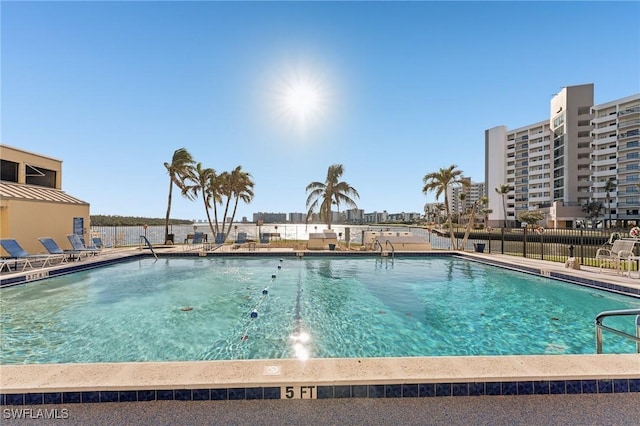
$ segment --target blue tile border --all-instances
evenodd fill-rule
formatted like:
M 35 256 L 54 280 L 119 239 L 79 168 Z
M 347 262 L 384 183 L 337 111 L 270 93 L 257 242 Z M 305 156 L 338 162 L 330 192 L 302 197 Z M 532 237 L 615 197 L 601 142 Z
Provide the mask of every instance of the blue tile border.
M 420 383 L 353 385 L 325 385 L 316 387 L 316 399 L 365 398 L 417 398 L 472 396 L 488 396 L 557 394 L 603 394 L 640 393 L 640 378 L 622 379 L 609 379 L 533 381 Z M 118 402 L 122 403 L 166 400 L 187 401 L 247 400 L 281 399 L 281 387 L 249 387 L 245 388 L 179 389 L 103 391 L 0 394 L 0 405 L 5 406 Z

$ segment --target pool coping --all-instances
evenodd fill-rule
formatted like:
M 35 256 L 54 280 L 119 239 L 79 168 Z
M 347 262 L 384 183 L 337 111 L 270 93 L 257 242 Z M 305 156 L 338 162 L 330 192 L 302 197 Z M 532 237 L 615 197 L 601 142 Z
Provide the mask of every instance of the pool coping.
M 474 356 L 385 358 L 313 359 L 303 361 L 292 359 L 223 361 L 104 363 L 100 364 L 62 364 L 0 365 L 0 405 L 17 405 L 174 400 L 200 400 L 334 398 L 383 398 L 449 396 L 614 393 L 640 392 L 640 354 L 609 354 L 605 355 L 572 355 Z M 444 251 L 432 252 L 400 252 L 397 256 L 459 256 L 502 267 L 629 295 L 640 298 L 640 282 L 609 274 L 595 280 L 592 271 L 565 271 L 558 265 L 525 259 Z M 146 258 L 151 254 L 132 252 L 124 256 L 103 257 L 84 263 L 49 268 L 47 277 L 139 258 Z M 252 252 L 250 256 L 354 256 L 353 252 L 288 252 Z M 159 256 L 201 256 L 197 253 L 164 252 Z M 206 253 L 215 256 L 239 256 L 237 252 Z M 25 283 L 27 274 L 21 274 L 22 282 L 13 280 L 9 286 Z M 368 253 L 356 252 L 355 256 L 372 256 Z M 35 276 L 34 281 L 46 278 Z
M 383 398 L 453 396 L 618 393 L 640 392 L 640 354 L 618 354 L 614 355 L 555 355 L 386 358 L 314 359 L 303 361 L 291 359 L 267 360 L 80 364 L 0 365 L 0 405 L 14 405 L 175 400 L 292 399 L 361 398 Z

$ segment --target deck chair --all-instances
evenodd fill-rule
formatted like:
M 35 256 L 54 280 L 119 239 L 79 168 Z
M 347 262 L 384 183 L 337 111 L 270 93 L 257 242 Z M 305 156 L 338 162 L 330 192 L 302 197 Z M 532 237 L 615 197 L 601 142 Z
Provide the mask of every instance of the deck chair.
M 224 244 L 226 240 L 226 234 L 224 233 L 217 233 L 215 239 L 215 243 L 216 245 L 220 244 Z
M 108 248 L 113 248 L 113 246 L 108 244 L 104 243 L 101 237 L 92 237 L 93 248 L 94 247 L 100 251 L 103 251 Z
M 75 234 L 68 234 L 67 237 L 73 249 L 78 252 L 79 256 L 83 254 L 86 256 L 96 255 L 100 251 L 94 247 L 87 247 L 82 239 L 79 235 Z
M 185 250 L 201 249 L 203 250 L 206 248 L 206 244 L 203 232 L 195 232 L 191 241 L 191 242 L 187 243 L 185 247 Z
M 633 255 L 634 245 L 636 244 L 636 240 L 628 239 L 616 239 L 610 248 L 599 248 L 596 253 L 596 261 L 599 262 L 600 273 L 602 272 L 602 268 L 607 265 L 613 265 L 620 274 L 624 269 L 624 267 Z
M 42 237 L 38 239 L 40 242 L 49 253 L 49 254 L 59 256 L 62 258 L 61 263 L 65 263 L 70 259 L 74 259 L 78 260 L 80 253 L 75 250 L 64 250 L 57 244 L 53 238 L 47 237 Z
M 51 265 L 51 259 L 58 257 L 57 255 L 42 255 L 38 254 L 34 255 L 30 254 L 23 249 L 15 239 L 1 239 L 0 244 L 5 251 L 9 254 L 10 258 L 4 260 L 7 264 L 11 262 L 23 263 L 22 272 L 28 267 L 33 268 L 32 261 L 40 261 L 43 263 L 39 266 L 44 268 L 47 264 Z
M 237 234 L 237 237 L 234 245 L 233 248 L 236 249 L 240 248 L 242 245 L 247 244 L 247 233 L 245 232 L 241 232 Z

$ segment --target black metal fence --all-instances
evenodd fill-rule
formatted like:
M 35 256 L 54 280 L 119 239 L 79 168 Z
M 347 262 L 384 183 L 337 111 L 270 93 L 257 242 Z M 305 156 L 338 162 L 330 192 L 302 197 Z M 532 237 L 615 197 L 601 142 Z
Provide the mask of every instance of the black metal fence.
M 596 251 L 601 248 L 610 248 L 612 241 L 618 238 L 631 238 L 628 230 L 611 231 L 580 229 L 548 229 L 514 228 L 494 230 L 490 232 L 479 230 L 471 232 L 469 238 L 476 248 L 478 244 L 484 244 L 484 252 L 491 253 L 497 253 L 535 259 L 559 262 L 565 262 L 570 257 L 576 257 L 582 265 L 599 266 L 596 260 Z M 636 255 L 640 252 L 640 239 L 635 247 Z M 456 238 L 462 238 L 464 233 L 456 232 Z

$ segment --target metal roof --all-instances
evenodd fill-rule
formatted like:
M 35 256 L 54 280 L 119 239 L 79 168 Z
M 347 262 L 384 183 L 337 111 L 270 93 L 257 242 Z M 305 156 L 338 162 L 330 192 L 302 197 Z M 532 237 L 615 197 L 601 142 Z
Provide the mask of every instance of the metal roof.
M 86 202 L 65 193 L 64 191 L 52 188 L 14 183 L 3 181 L 0 184 L 0 199 L 16 199 L 38 201 L 63 203 L 74 204 L 90 204 Z

